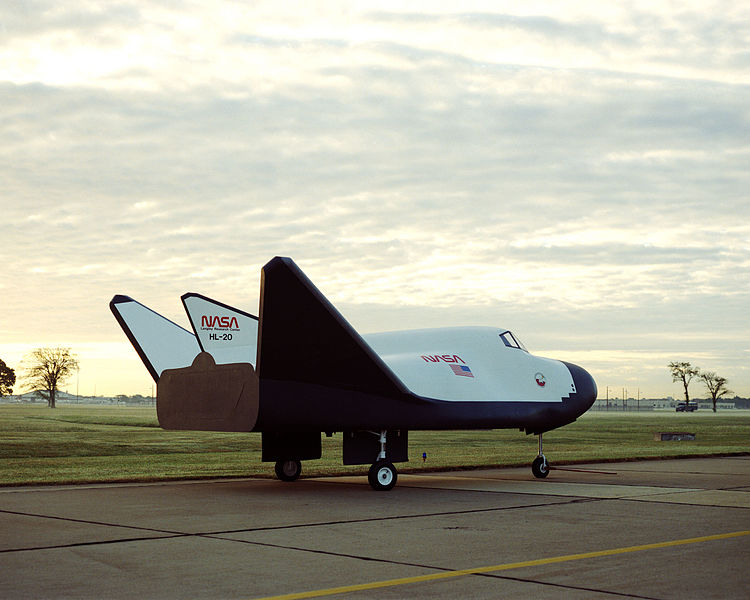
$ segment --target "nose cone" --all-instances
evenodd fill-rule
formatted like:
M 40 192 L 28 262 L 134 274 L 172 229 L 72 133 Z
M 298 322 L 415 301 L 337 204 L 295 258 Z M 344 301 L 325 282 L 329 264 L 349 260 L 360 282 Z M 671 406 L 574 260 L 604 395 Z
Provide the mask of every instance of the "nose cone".
M 571 394 L 570 399 L 575 405 L 578 413 L 578 415 L 582 414 L 592 406 L 597 397 L 598 390 L 595 382 L 593 378 L 586 370 L 579 366 L 571 363 L 564 362 L 571 374 L 576 390 L 576 394 Z

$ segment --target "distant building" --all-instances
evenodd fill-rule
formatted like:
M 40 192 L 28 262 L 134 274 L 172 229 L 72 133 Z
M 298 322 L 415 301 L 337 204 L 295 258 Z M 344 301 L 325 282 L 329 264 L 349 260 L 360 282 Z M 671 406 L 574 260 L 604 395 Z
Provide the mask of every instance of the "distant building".
M 598 398 L 590 410 L 601 411 L 639 411 L 662 410 L 675 410 L 680 401 L 672 397 L 653 399 L 640 398 L 642 399 L 628 398 L 624 403 L 622 398 Z M 729 400 L 725 399 L 717 404 L 717 410 L 728 410 L 738 408 L 745 408 L 747 400 L 740 398 Z M 700 410 L 712 410 L 713 407 L 710 399 L 696 399 Z

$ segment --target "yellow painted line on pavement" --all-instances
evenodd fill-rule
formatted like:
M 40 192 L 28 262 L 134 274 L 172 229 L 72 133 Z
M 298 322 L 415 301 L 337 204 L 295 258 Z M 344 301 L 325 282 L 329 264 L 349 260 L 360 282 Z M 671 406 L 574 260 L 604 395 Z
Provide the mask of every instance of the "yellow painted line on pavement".
M 266 597 L 259 600 L 295 600 L 328 596 L 339 594 L 441 580 L 471 575 L 497 572 L 515 569 L 567 562 L 586 559 L 617 555 L 655 549 L 665 548 L 740 537 L 750 535 L 750 530 L 662 542 L 598 551 L 553 557 L 534 560 L 435 573 L 424 575 L 324 589 Z

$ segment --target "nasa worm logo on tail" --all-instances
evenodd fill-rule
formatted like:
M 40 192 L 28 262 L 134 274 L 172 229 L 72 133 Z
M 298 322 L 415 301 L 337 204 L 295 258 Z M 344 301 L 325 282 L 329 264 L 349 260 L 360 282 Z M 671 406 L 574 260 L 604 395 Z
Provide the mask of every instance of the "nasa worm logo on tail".
M 236 317 L 222 316 L 211 316 L 203 315 L 201 318 L 201 330 L 224 329 L 230 329 L 234 331 L 239 331 L 239 326 L 238 320 Z

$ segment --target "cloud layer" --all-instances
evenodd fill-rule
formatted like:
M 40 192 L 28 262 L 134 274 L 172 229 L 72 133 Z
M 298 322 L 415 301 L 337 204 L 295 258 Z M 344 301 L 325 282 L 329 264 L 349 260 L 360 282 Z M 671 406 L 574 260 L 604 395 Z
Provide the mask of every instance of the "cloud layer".
M 601 385 L 638 386 L 655 395 L 673 389 L 664 365 L 671 359 L 691 360 L 727 376 L 734 391 L 750 394 L 748 307 L 750 303 L 750 52 L 750 11 L 732 3 L 633 4 L 626 9 L 599 5 L 498 7 L 496 3 L 427 4 L 404 12 L 400 4 L 332 3 L 323 10 L 305 3 L 282 11 L 275 3 L 160 6 L 128 1 L 97 9 L 85 3 L 9 3 L 0 9 L 4 43 L 0 47 L 0 200 L 5 218 L 0 343 L 108 343 L 122 339 L 106 305 L 113 293 L 128 293 L 184 324 L 177 296 L 190 289 L 256 312 L 259 269 L 274 254 L 290 255 L 362 331 L 416 326 L 496 324 L 518 330 L 532 351 L 599 352 L 586 363 Z

